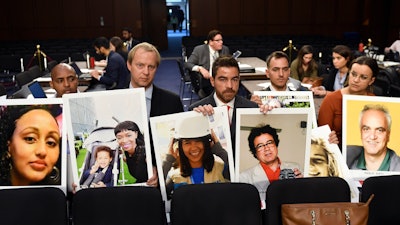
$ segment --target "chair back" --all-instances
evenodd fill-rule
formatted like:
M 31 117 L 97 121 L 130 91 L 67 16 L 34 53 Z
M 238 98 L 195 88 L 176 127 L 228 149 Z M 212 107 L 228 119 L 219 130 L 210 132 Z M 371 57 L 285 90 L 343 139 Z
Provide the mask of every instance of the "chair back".
M 266 194 L 266 207 L 264 224 L 273 225 L 282 225 L 281 212 L 281 204 L 304 203 L 312 203 L 335 202 L 350 202 L 351 198 L 349 186 L 345 180 L 339 177 L 313 177 L 311 178 L 287 179 L 274 181 L 268 186 Z
M 219 225 L 223 224 L 236 225 L 261 225 L 261 211 L 259 195 L 257 190 L 253 185 L 245 183 L 206 183 L 208 184 L 189 185 L 181 186 L 174 191 L 171 202 L 171 221 L 173 225 Z
M 53 187 L 40 187 L 36 188 L 0 189 L 0 203 L 1 224 L 14 225 L 28 224 L 31 225 L 68 225 L 67 207 L 67 203 L 65 194 L 61 189 Z
M 388 176 L 370 177 L 364 180 L 362 187 L 361 196 L 361 202 L 366 202 L 371 195 L 374 194 L 374 197 L 369 206 L 369 214 L 368 225 L 376 225 L 380 224 L 391 225 L 396 225 L 400 224 L 400 218 L 396 216 L 398 212 L 398 205 L 400 201 L 400 175 L 391 175 L 393 176 Z
M 111 224 L 126 225 L 162 225 L 166 224 L 165 210 L 160 191 L 156 188 L 140 186 L 121 186 L 117 187 L 91 188 L 79 190 L 73 197 L 72 204 L 72 219 L 74 225 L 107 225 Z

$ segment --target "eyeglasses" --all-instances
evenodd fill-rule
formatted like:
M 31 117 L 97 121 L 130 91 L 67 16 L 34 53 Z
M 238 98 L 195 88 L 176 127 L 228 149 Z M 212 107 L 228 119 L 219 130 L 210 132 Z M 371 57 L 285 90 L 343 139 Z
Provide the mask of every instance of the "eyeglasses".
M 369 76 L 361 74 L 357 74 L 357 73 L 353 71 L 352 70 L 351 75 L 354 79 L 358 78 L 362 81 L 367 81 L 369 78 Z
M 265 143 L 266 144 L 261 143 L 255 146 L 255 148 L 258 152 L 259 151 L 266 149 L 263 147 L 267 147 L 270 148 L 275 146 L 275 142 L 272 140 L 270 140 Z

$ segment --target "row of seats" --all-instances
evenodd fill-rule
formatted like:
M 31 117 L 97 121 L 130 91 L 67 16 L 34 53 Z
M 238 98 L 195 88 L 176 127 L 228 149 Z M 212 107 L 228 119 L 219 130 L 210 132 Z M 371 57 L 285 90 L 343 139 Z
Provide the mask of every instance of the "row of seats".
M 71 197 L 71 206 L 67 207 L 66 197 L 60 189 L 48 187 L 42 188 L 0 189 L 0 212 L 3 224 L 50 224 L 61 225 L 70 223 L 76 225 L 92 225 L 113 224 L 124 225 L 133 224 L 162 225 L 168 223 L 174 225 L 237 225 L 281 225 L 281 204 L 336 202 L 350 202 L 350 190 L 346 181 L 338 177 L 315 177 L 310 178 L 279 180 L 272 183 L 267 190 L 266 210 L 261 211 L 258 190 L 252 185 L 244 183 L 218 183 L 183 186 L 174 191 L 171 202 L 171 212 L 166 214 L 164 204 L 159 189 L 141 186 L 132 186 L 101 188 L 91 188 L 81 190 Z M 368 225 L 383 224 L 387 225 L 400 224 L 400 219 L 395 216 L 397 212 L 397 206 L 400 201 L 400 195 L 398 191 L 400 187 L 400 175 L 371 177 L 364 181 L 360 198 L 361 202 L 366 202 L 372 193 L 376 195 L 370 204 Z

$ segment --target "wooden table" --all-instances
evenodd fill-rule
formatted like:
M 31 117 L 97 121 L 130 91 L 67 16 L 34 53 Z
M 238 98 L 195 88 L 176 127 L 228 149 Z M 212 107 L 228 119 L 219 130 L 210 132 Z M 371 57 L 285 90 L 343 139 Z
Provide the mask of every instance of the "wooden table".
M 239 64 L 245 64 L 249 65 L 254 68 L 255 68 L 255 72 L 253 73 L 240 73 L 240 76 L 241 80 L 256 80 L 267 79 L 265 72 L 266 66 L 266 62 L 257 57 L 239 57 L 238 60 Z

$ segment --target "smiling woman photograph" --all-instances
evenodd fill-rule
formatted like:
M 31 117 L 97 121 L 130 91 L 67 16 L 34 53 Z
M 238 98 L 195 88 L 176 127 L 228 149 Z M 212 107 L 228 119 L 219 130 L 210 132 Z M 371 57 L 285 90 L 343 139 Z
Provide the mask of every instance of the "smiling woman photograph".
M 0 113 L 1 124 L 0 127 L 0 174 L 0 185 L 5 186 L 49 185 L 57 185 L 61 184 L 60 166 L 61 144 L 61 135 L 60 128 L 56 119 L 56 116 L 60 115 L 62 111 L 60 105 L 33 106 L 19 105 L 17 106 L 1 106 Z

